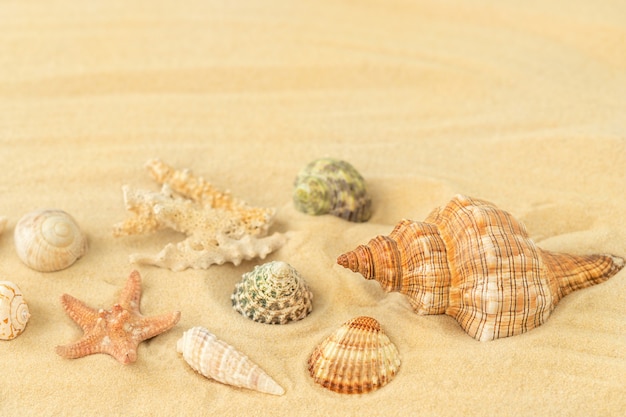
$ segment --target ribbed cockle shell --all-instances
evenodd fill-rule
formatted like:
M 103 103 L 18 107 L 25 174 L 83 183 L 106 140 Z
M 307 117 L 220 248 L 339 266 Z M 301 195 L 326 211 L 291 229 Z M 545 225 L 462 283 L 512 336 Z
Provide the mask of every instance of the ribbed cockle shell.
M 335 392 L 351 394 L 371 392 L 387 384 L 397 373 L 401 363 L 398 350 L 383 331 L 378 321 L 370 317 L 360 316 L 346 322 L 317 346 L 308 359 L 308 370 L 315 382 Z
M 353 222 L 365 222 L 371 217 L 371 198 L 368 193 L 365 185 L 365 181 L 356 169 L 348 162 L 331 158 L 322 158 L 311 162 L 299 172 L 296 178 L 293 196 L 294 205 L 298 210 L 311 215 L 331 214 Z
M 206 377 L 225 384 L 246 388 L 275 395 L 283 395 L 285 391 L 268 375 L 257 365 L 252 362 L 248 357 L 223 341 L 219 340 L 204 327 L 194 327 L 184 332 L 182 338 L 177 341 L 177 351 L 182 354 L 186 362 L 196 371 Z
M 544 323 L 560 299 L 573 291 L 605 281 L 624 267 L 624 259 L 610 255 L 589 255 L 579 256 L 552 252 L 539 248 L 529 237 L 524 226 L 508 213 L 485 201 L 458 195 L 444 206 L 436 209 L 422 223 L 403 219 L 388 236 L 378 236 L 368 243 L 338 257 L 339 264 L 361 274 L 367 279 L 376 279 L 385 291 L 396 291 L 407 295 L 416 314 L 447 314 L 455 318 L 464 330 L 475 339 L 483 341 L 521 334 Z
M 0 340 L 10 340 L 15 338 L 23 332 L 30 317 L 28 306 L 24 300 L 23 295 L 19 287 L 11 281 L 0 281 Z
M 57 271 L 68 267 L 86 253 L 88 245 L 86 237 L 72 216 L 61 210 L 42 210 L 29 213 L 20 219 L 15 228 L 14 239 L 18 256 L 28 266 L 33 269 L 44 272 Z
M 242 281 L 236 284 L 234 292 L 231 296 L 233 308 L 243 315 L 257 322 L 271 324 L 282 324 L 303 319 L 312 311 L 312 294 L 302 277 L 291 265 L 281 261 L 273 261 L 256 267 L 251 271 L 243 275 Z

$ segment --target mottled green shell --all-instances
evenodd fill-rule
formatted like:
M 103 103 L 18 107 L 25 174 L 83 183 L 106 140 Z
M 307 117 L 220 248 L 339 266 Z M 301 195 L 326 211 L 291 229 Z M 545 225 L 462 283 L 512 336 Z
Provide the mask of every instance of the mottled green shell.
M 236 284 L 234 292 L 231 296 L 233 308 L 243 315 L 257 322 L 269 324 L 282 324 L 303 319 L 312 311 L 312 294 L 304 280 L 292 266 L 284 262 L 274 261 L 256 267 L 251 271 L 242 276 L 242 281 Z
M 366 189 L 365 180 L 353 166 L 347 162 L 331 158 L 321 158 L 310 163 L 300 171 L 296 178 L 293 198 L 295 206 L 298 210 L 311 215 L 331 214 L 353 222 L 366 222 L 371 216 L 371 199 Z

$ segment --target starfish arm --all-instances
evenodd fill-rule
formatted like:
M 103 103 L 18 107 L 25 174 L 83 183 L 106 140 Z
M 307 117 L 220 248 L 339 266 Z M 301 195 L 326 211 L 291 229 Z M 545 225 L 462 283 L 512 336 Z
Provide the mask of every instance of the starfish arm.
M 63 294 L 61 297 L 61 303 L 64 309 L 71 319 L 75 322 L 86 332 L 93 328 L 99 317 L 99 311 L 88 306 L 81 301 L 67 294 Z
M 120 295 L 119 300 L 119 304 L 122 308 L 137 312 L 139 311 L 139 307 L 141 295 L 142 288 L 141 287 L 141 276 L 137 270 L 133 270 L 129 276 L 127 280 L 126 284 Z
M 92 354 L 102 352 L 102 344 L 103 334 L 92 332 L 87 334 L 86 334 L 76 342 L 68 345 L 56 346 L 56 353 L 65 358 L 71 359 L 83 357 Z
M 145 317 L 141 316 L 133 326 L 136 330 L 136 337 L 138 341 L 141 341 L 149 339 L 170 329 L 178 323 L 181 313 L 178 311 L 175 312 L 156 316 Z

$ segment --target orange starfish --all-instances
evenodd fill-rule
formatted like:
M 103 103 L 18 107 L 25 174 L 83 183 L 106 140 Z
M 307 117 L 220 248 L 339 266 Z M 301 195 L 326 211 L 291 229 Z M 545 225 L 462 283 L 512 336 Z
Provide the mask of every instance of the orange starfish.
M 96 353 L 107 353 L 123 364 L 135 362 L 137 357 L 137 348 L 140 343 L 172 328 L 180 319 L 180 311 L 158 316 L 145 317 L 140 313 L 139 308 L 141 293 L 141 278 L 138 271 L 132 271 L 119 298 L 119 302 L 113 305 L 112 310 L 94 309 L 68 294 L 64 294 L 61 298 L 61 302 L 66 312 L 84 331 L 83 337 L 73 344 L 56 347 L 56 352 L 66 358 L 77 358 Z

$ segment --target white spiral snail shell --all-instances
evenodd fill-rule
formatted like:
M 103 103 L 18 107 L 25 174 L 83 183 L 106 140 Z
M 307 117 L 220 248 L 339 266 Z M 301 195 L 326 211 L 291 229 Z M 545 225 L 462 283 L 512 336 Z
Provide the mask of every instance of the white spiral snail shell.
M 26 265 L 33 269 L 44 272 L 57 271 L 68 267 L 85 254 L 88 246 L 86 237 L 72 216 L 61 210 L 49 209 L 29 213 L 22 217 L 15 227 L 14 237 L 17 254 Z
M 0 340 L 10 340 L 15 338 L 23 332 L 30 317 L 29 309 L 23 298 L 21 291 L 17 285 L 9 281 L 0 281 Z

